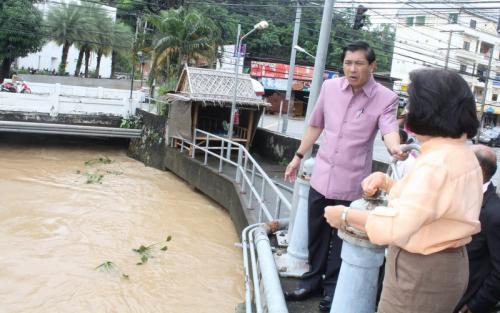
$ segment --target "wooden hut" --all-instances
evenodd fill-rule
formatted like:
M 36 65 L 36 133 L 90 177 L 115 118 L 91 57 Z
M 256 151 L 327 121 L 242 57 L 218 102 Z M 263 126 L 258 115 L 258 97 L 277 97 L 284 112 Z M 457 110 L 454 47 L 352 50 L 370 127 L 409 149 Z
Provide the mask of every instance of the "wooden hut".
M 201 138 L 195 138 L 195 129 L 197 128 L 226 138 L 230 121 L 231 105 L 233 101 L 235 84 L 235 77 L 234 73 L 211 69 L 195 68 L 185 66 L 179 80 L 175 92 L 167 93 L 166 98 L 170 104 L 169 111 L 168 136 L 175 138 L 181 138 L 193 142 Z M 260 96 L 256 95 L 250 76 L 245 74 L 239 75 L 236 102 L 237 115 L 233 130 L 232 140 L 244 144 L 248 149 L 254 135 L 260 116 L 269 104 L 265 103 Z

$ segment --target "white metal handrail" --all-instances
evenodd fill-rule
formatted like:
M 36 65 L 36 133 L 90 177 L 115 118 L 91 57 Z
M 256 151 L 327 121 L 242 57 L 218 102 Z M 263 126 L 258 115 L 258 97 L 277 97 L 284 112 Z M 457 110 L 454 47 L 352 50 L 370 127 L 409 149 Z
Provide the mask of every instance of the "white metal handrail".
M 258 221 L 262 223 L 264 215 L 267 221 L 271 221 L 280 218 L 282 206 L 291 211 L 291 204 L 274 182 L 260 166 L 246 149 L 243 145 L 232 141 L 228 139 L 199 129 L 195 129 L 194 142 L 190 142 L 182 138 L 181 151 L 185 149 L 187 146 L 191 146 L 191 158 L 195 157 L 196 150 L 200 150 L 204 152 L 204 165 L 208 165 L 208 157 L 209 155 L 219 159 L 219 173 L 223 173 L 223 167 L 225 163 L 236 167 L 235 181 L 240 185 L 240 190 L 243 194 L 249 189 L 247 202 L 250 208 L 254 198 L 258 205 Z M 266 198 L 266 192 L 271 193 L 271 197 L 274 197 L 274 202 L 270 206 Z M 231 160 L 231 151 L 238 151 L 237 162 Z M 259 191 L 255 178 L 257 176 L 261 176 L 261 185 Z M 200 141 L 205 140 L 204 144 L 197 144 L 196 140 Z M 219 145 L 212 145 L 215 141 Z M 230 151 L 227 155 L 224 153 L 228 151 Z

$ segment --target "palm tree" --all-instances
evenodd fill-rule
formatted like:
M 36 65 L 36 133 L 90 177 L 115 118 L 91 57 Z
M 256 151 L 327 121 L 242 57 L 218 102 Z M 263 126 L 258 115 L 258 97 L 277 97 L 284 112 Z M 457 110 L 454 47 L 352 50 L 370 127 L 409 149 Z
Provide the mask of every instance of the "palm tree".
M 162 11 L 159 15 L 153 15 L 148 17 L 148 21 L 153 25 L 156 30 L 156 34 L 153 39 L 152 52 L 152 66 L 149 80 L 150 86 L 155 78 L 161 80 L 162 76 L 166 76 L 167 80 L 175 80 L 184 64 L 192 65 L 197 64 L 202 60 L 213 62 L 216 56 L 216 45 L 218 30 L 212 20 L 203 16 L 195 10 L 188 11 L 182 8 L 175 10 Z
M 87 22 L 85 26 L 86 32 L 82 34 L 82 36 L 79 41 L 75 42 L 75 46 L 79 49 L 79 53 L 75 70 L 74 76 L 79 76 L 81 71 L 81 67 L 85 56 L 85 77 L 87 77 L 88 71 L 88 63 L 91 51 L 96 41 L 96 37 L 98 32 L 97 25 L 99 22 L 96 17 L 102 9 L 98 6 L 94 4 L 86 4 L 82 9 L 81 13 L 87 17 Z
M 58 44 L 63 46 L 62 50 L 61 61 L 57 72 L 61 75 L 65 74 L 68 53 L 69 49 L 74 42 L 81 40 L 86 32 L 85 26 L 87 17 L 82 11 L 82 9 L 78 5 L 71 3 L 66 4 L 64 3 L 53 8 L 49 12 L 46 21 L 46 26 L 51 38 Z
M 96 42 L 94 46 L 94 50 L 97 54 L 97 59 L 95 73 L 95 77 L 98 78 L 99 76 L 100 66 L 101 60 L 103 55 L 107 55 L 111 53 L 113 49 L 113 44 L 114 24 L 113 20 L 109 17 L 104 14 L 100 14 L 93 17 L 100 22 L 96 24 L 98 32 L 95 38 Z

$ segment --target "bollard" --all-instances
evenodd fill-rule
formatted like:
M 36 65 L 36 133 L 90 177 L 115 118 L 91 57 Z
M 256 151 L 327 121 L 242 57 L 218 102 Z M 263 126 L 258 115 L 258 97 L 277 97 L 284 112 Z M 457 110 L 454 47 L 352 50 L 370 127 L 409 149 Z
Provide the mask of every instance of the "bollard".
M 300 277 L 309 270 L 308 257 L 308 198 L 310 186 L 309 182 L 314 164 L 314 157 L 305 161 L 302 175 L 297 178 L 294 190 L 294 201 L 292 201 L 292 214 L 293 220 L 289 227 L 288 234 L 288 247 L 286 252 L 280 254 L 276 253 L 275 256 L 276 265 L 281 277 Z
M 341 253 L 342 263 L 331 308 L 330 313 L 374 313 L 375 309 L 378 284 L 378 280 L 380 267 L 383 263 L 385 255 L 385 247 L 372 244 L 368 239 L 365 233 L 350 227 L 349 229 L 338 229 L 338 235 L 343 241 L 342 249 Z M 360 210 L 369 210 L 379 205 L 384 205 L 384 200 L 379 198 L 373 199 L 368 200 L 360 199 L 351 203 L 350 208 Z

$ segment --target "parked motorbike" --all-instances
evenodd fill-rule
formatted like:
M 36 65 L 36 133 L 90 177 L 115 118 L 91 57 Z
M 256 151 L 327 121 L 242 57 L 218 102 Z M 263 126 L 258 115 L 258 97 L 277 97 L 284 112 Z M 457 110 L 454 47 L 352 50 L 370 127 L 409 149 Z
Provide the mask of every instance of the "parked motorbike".
M 19 81 L 14 83 L 10 82 L 5 82 L 1 84 L 0 85 L 0 91 L 2 92 L 21 93 L 31 93 L 31 90 L 27 83 L 23 81 Z

